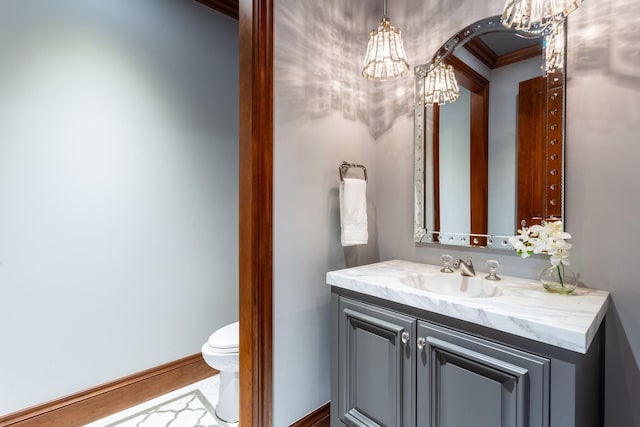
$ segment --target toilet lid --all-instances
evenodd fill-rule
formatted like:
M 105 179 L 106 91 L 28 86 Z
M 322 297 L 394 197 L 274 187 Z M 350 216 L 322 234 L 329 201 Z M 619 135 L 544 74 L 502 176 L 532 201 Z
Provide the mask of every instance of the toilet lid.
M 209 337 L 208 342 L 209 346 L 213 348 L 226 350 L 235 349 L 239 348 L 239 322 L 235 322 L 221 328 L 216 331 Z

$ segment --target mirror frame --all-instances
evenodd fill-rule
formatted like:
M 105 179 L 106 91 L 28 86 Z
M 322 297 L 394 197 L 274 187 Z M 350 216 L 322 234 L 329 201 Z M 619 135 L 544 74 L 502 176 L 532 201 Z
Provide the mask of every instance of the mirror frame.
M 429 61 L 414 68 L 415 79 L 414 88 L 414 229 L 413 239 L 415 243 L 433 243 L 448 244 L 439 240 L 438 236 L 445 233 L 451 239 L 454 235 L 456 240 L 455 246 L 511 250 L 508 238 L 512 236 L 466 233 L 460 233 L 438 230 L 428 230 L 426 222 L 427 207 L 425 201 L 427 185 L 429 185 L 425 163 L 425 158 L 428 154 L 426 149 L 425 132 L 431 128 L 429 121 L 434 119 L 427 114 L 427 106 L 420 103 L 420 93 L 424 86 L 424 80 L 428 73 L 451 55 L 457 47 L 462 46 L 469 41 L 485 34 L 496 32 L 507 32 L 526 39 L 543 38 L 542 34 L 510 29 L 503 26 L 499 15 L 480 20 L 464 28 L 453 36 L 439 48 Z M 560 25 L 565 25 L 565 63 L 561 76 L 553 75 L 553 81 L 557 83 L 562 78 L 562 105 L 560 133 L 562 162 L 559 180 L 561 188 L 560 201 L 561 218 L 565 218 L 565 202 L 564 198 L 565 178 L 565 157 L 566 55 L 566 21 Z M 547 122 L 544 127 L 545 139 L 559 127 L 557 123 L 551 124 Z M 548 190 L 544 190 L 544 206 L 548 204 Z M 544 175 L 551 173 L 545 161 Z M 557 175 L 558 171 L 554 170 L 552 174 Z M 548 83 L 547 94 L 549 89 Z

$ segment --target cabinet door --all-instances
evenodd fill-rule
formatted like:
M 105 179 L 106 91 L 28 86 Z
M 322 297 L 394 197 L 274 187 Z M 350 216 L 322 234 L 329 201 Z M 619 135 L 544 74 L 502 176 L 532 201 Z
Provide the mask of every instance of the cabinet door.
M 547 427 L 549 423 L 549 360 L 541 357 L 419 320 L 417 328 L 418 345 L 417 356 L 417 425 L 433 427 Z
M 340 298 L 339 307 L 339 323 L 338 350 L 339 354 L 338 395 L 338 415 L 341 422 L 349 426 L 383 426 L 398 427 L 414 425 L 413 412 L 413 395 L 415 371 L 414 350 L 410 340 L 414 338 L 415 328 L 415 319 L 405 315 L 345 298 Z

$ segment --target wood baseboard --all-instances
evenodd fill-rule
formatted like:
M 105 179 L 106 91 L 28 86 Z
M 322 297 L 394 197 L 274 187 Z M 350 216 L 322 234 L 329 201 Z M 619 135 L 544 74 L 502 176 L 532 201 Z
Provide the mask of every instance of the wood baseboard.
M 208 366 L 199 353 L 157 367 L 134 374 L 75 394 L 0 417 L 0 427 L 26 427 L 30 426 L 49 427 L 67 427 L 82 426 L 88 423 L 112 414 L 206 378 L 218 372 Z
M 289 426 L 291 427 L 330 427 L 330 402 L 327 402 L 326 404 L 318 408 L 304 417 Z

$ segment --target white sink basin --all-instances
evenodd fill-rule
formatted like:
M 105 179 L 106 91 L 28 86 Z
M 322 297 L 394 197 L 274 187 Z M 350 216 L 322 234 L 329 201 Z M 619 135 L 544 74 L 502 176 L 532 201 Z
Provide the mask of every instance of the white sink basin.
M 444 295 L 471 298 L 487 298 L 499 296 L 501 293 L 501 287 L 494 281 L 490 281 L 480 277 L 471 277 L 463 276 L 457 273 L 436 273 L 432 274 L 410 274 L 400 278 L 401 283 L 412 288 L 440 294 Z
M 327 273 L 327 282 L 337 294 L 351 296 L 351 292 L 385 300 L 418 310 L 430 312 L 493 329 L 582 354 L 586 354 L 599 329 L 610 303 L 609 292 L 579 287 L 571 296 L 563 296 L 546 292 L 538 280 L 513 277 L 501 274 L 503 280 L 495 282 L 484 280 L 486 272 L 478 272 L 476 277 L 466 279 L 460 276 L 460 272 L 440 273 L 441 266 L 398 260 L 391 260 L 383 262 L 344 269 Z

